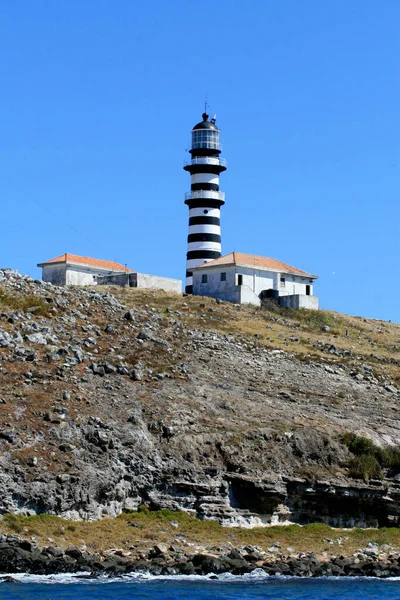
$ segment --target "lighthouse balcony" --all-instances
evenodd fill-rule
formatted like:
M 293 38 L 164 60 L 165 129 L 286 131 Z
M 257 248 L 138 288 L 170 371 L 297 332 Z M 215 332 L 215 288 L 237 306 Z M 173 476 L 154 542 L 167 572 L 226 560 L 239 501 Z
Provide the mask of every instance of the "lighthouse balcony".
M 219 201 L 223 203 L 225 202 L 225 192 L 206 190 L 193 190 L 186 193 L 185 196 L 185 202 L 187 201 L 201 199 L 201 200 L 206 199 L 215 200 Z
M 184 160 L 184 167 L 192 165 L 214 165 L 224 167 L 226 170 L 227 164 L 226 159 L 218 157 L 213 157 L 204 156 L 200 157 L 194 157 L 190 160 Z

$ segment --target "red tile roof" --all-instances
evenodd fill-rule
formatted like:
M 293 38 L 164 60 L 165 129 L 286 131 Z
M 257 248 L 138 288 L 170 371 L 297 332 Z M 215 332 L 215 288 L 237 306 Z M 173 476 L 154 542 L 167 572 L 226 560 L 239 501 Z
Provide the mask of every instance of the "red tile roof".
M 110 261 L 75 255 L 69 253 L 65 253 L 65 254 L 49 260 L 43 263 L 38 264 L 37 266 L 42 267 L 49 265 L 62 263 L 69 264 L 77 264 L 90 267 L 96 267 L 111 271 L 136 272 L 131 269 L 127 268 L 127 267 L 116 262 Z
M 201 268 L 233 265 L 237 265 L 267 269 L 284 273 L 296 274 L 304 277 L 317 279 L 318 277 L 280 261 L 272 258 L 236 252 L 231 253 L 208 262 L 202 264 L 194 268 Z

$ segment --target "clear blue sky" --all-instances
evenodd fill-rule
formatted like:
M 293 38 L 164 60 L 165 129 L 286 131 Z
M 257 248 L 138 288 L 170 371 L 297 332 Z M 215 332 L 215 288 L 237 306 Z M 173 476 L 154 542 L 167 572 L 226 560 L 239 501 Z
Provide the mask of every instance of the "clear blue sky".
M 9 266 L 36 277 L 41 275 L 35 264 L 66 252 L 117 260 L 139 271 L 184 278 L 188 211 L 183 202 L 184 192 L 190 189 L 190 176 L 182 170 L 192 126 L 201 118 L 205 93 L 220 128 L 228 170 L 219 181 L 227 196 L 221 215 L 223 254 L 234 250 L 274 257 L 321 276 L 316 287 L 322 307 L 347 313 L 400 321 L 400 278 L 398 272 L 400 241 L 399 180 L 400 168 L 400 2 L 396 0 L 258 0 L 240 1 L 92 0 L 1 0 L 0 9 L 1 120 L 0 171 L 1 227 L 0 266 Z

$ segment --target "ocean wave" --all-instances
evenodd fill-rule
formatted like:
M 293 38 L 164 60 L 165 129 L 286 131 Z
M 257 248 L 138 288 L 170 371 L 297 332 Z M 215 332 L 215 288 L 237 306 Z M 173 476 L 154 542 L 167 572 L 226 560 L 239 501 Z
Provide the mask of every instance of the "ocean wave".
M 66 585 L 71 584 L 80 584 L 84 585 L 91 584 L 136 583 L 147 583 L 164 581 L 166 580 L 171 581 L 225 583 L 231 584 L 237 582 L 260 583 L 266 580 L 272 581 L 285 580 L 342 581 L 364 581 L 369 580 L 394 581 L 400 581 L 400 577 L 390 577 L 382 579 L 377 577 L 355 576 L 350 577 L 342 576 L 327 576 L 315 578 L 309 578 L 280 575 L 270 576 L 260 569 L 257 569 L 249 573 L 242 575 L 234 575 L 230 573 L 201 575 L 156 575 L 146 572 L 136 572 L 122 575 L 117 577 L 104 575 L 94 576 L 89 572 L 72 573 L 41 575 L 37 575 L 26 573 L 16 573 L 0 574 L 0 583 L 37 584 L 62 584 Z

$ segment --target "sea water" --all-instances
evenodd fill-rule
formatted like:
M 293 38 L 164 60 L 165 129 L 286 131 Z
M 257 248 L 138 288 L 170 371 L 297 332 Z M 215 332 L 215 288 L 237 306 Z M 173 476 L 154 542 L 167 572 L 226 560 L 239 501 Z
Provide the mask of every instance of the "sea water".
M 43 576 L 16 575 L 12 582 L 4 581 L 0 584 L 0 600 L 166 600 L 379 600 L 400 600 L 400 579 L 350 578 L 326 578 L 310 579 L 267 577 L 263 575 L 256 575 L 239 577 L 223 576 L 216 579 L 209 577 L 170 577 L 166 578 L 137 575 L 115 579 L 107 578 L 92 579 L 66 575 Z

